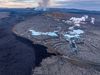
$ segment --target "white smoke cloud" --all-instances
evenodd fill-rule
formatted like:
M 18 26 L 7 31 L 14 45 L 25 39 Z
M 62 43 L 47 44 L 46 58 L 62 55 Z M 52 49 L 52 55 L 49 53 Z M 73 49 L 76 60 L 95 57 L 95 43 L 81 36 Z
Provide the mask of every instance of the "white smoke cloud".
M 35 10 L 41 10 L 46 11 L 48 6 L 49 6 L 49 4 L 50 0 L 38 0 L 37 3 L 38 3 L 38 7 L 35 8 Z
M 38 0 L 38 5 L 41 7 L 47 7 L 49 5 L 49 1 L 51 0 Z

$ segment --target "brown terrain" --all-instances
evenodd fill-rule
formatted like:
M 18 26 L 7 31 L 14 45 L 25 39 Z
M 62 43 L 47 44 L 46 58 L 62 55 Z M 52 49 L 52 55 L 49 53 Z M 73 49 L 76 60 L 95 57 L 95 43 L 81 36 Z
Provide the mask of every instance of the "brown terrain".
M 32 36 L 30 31 L 29 33 L 30 28 L 31 29 L 35 30 L 39 32 L 52 32 L 58 30 L 59 26 L 61 29 L 60 33 L 61 32 L 67 32 L 69 27 L 72 25 L 62 22 L 62 20 L 67 20 L 73 16 L 78 17 L 85 15 L 86 14 L 81 14 L 63 13 L 53 12 L 55 13 L 45 14 L 33 16 L 31 18 L 24 21 L 14 26 L 16 27 L 13 28 L 13 32 L 17 35 L 28 39 L 34 42 L 32 43 L 35 44 L 40 44 L 45 46 L 49 49 L 47 51 L 50 53 L 55 53 L 56 55 L 57 56 L 52 56 L 47 58 L 42 61 L 40 66 L 33 69 L 33 75 L 100 75 L 100 40 L 100 15 L 87 15 L 90 17 L 95 17 L 96 19 L 95 24 L 91 24 L 91 23 L 87 21 L 87 24 L 82 24 L 79 28 L 85 31 L 85 32 L 82 37 L 84 40 L 83 39 L 82 43 L 76 43 L 78 51 L 75 53 L 71 52 L 71 47 L 70 49 L 69 43 L 66 39 L 61 36 L 56 37 L 44 36 L 43 35 L 37 36 Z

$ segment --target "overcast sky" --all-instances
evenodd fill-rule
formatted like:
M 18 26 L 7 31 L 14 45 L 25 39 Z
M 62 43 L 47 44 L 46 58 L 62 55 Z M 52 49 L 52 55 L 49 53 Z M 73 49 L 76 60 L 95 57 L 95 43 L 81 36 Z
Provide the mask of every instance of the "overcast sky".
M 62 8 L 60 7 L 69 8 L 83 9 L 90 10 L 99 10 L 100 12 L 100 0 L 49 0 L 49 7 L 57 7 Z M 38 2 L 42 0 L 0 0 L 0 7 L 14 8 L 19 8 L 32 7 L 37 7 L 38 6 Z

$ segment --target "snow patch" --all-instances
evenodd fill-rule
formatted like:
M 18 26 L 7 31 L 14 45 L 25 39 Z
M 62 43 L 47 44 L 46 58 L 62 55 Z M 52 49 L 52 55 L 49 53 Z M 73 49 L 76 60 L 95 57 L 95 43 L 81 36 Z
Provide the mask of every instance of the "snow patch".
M 75 17 L 71 17 L 70 20 L 71 21 L 73 22 L 75 26 L 81 26 L 79 25 L 83 22 L 86 22 L 87 18 L 88 20 L 88 15 L 85 15 L 80 18 Z
M 68 28 L 69 30 L 73 30 L 74 28 L 74 26 Z
M 78 30 L 73 30 L 65 33 L 64 36 L 67 40 L 70 40 L 72 38 L 80 38 L 80 35 L 84 33 L 84 31 L 80 29 L 76 29 Z
M 51 36 L 57 37 L 58 36 L 55 31 L 53 32 L 38 32 L 34 30 L 29 30 L 32 34 L 34 36 L 46 35 Z
M 95 22 L 95 18 L 91 17 L 91 23 L 94 24 Z
M 71 31 L 70 30 L 70 34 L 78 34 L 79 35 L 84 33 L 84 31 L 80 29 L 75 30 Z

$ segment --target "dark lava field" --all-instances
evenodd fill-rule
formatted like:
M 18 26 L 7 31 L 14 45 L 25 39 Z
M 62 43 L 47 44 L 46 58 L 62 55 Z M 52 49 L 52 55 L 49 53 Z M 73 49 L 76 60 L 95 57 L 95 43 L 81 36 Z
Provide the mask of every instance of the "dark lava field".
M 32 68 L 37 65 L 37 67 L 42 60 L 42 58 L 44 58 L 50 55 L 46 52 L 46 47 L 39 45 L 35 45 L 33 46 L 32 42 L 28 40 L 17 36 L 12 33 L 12 29 L 14 25 L 22 21 L 23 17 L 28 17 L 25 15 L 21 16 L 21 15 L 14 13 L 16 14 L 12 14 L 12 12 L 9 16 L 9 17 L 1 19 L 0 20 L 0 75 L 31 75 Z

